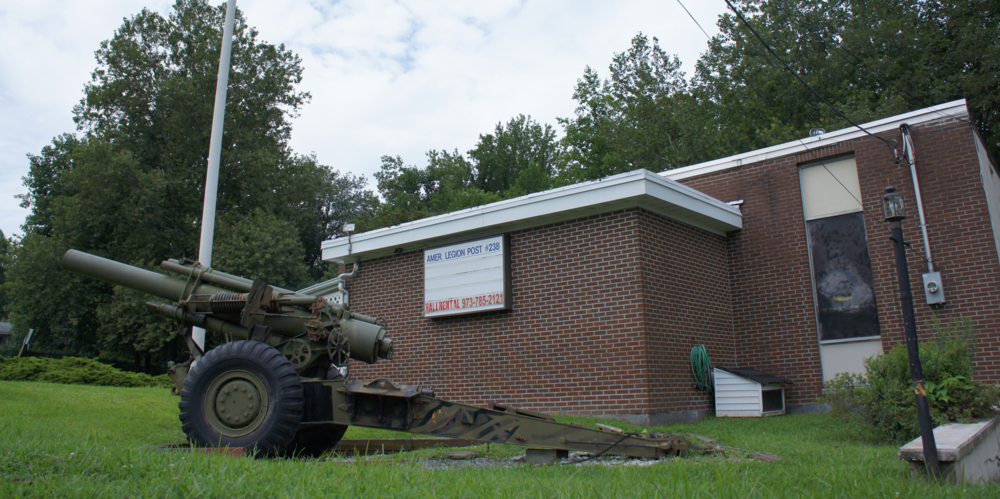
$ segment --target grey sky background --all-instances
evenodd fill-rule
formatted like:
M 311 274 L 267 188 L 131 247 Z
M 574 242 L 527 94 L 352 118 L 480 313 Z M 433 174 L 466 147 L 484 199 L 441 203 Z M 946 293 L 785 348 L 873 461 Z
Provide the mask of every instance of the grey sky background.
M 430 149 L 467 151 L 497 124 L 523 113 L 562 132 L 555 118 L 572 116 L 575 106 L 572 96 L 575 83 L 589 64 L 604 78 L 614 53 L 628 50 L 631 38 L 640 32 L 659 39 L 666 52 L 679 56 L 689 77 L 700 54 L 707 48 L 707 39 L 675 0 L 570 1 L 566 0 L 421 1 L 347 0 L 336 2 L 312 0 L 238 0 L 237 4 L 263 41 L 285 45 L 302 57 L 305 77 L 299 88 L 311 92 L 312 99 L 293 122 L 292 149 L 301 154 L 315 153 L 319 161 L 341 171 L 367 176 L 371 188 L 382 155 L 401 155 L 407 164 L 426 165 L 424 153 Z M 173 2 L 164 0 L 36 0 L 25 2 L 6 0 L 0 4 L 0 229 L 6 235 L 19 234 L 27 212 L 13 196 L 25 192 L 21 179 L 28 171 L 27 153 L 36 154 L 57 135 L 76 131 L 70 113 L 96 64 L 93 55 L 101 41 L 111 38 L 124 19 L 146 7 L 168 15 Z M 722 0 L 684 2 L 709 34 L 717 34 L 716 19 L 727 7 Z

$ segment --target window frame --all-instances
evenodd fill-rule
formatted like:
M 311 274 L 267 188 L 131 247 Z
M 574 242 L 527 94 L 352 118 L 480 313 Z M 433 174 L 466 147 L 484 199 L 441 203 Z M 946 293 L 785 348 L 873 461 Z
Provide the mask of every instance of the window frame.
M 796 171 L 799 182 L 799 195 L 803 217 L 802 222 L 802 229 L 805 233 L 806 249 L 806 257 L 808 262 L 809 278 L 811 287 L 814 330 L 819 346 L 881 340 L 881 334 L 861 337 L 840 338 L 824 340 L 820 322 L 820 314 L 816 275 L 813 259 L 813 244 L 809 226 L 809 222 L 822 219 L 861 212 L 867 248 L 869 252 L 869 265 L 871 254 L 863 205 L 856 208 L 814 216 L 806 216 L 807 210 L 806 201 L 803 195 L 805 191 L 803 184 L 803 177 L 802 173 L 804 169 L 824 166 L 829 163 L 850 159 L 854 160 L 855 172 L 857 172 L 856 155 L 852 152 L 797 164 Z M 881 327 L 877 312 L 875 319 L 881 332 Z M 873 292 L 874 290 L 874 268 L 873 273 Z M 878 310 L 876 301 L 876 311 Z M 822 365 L 822 355 L 820 357 Z

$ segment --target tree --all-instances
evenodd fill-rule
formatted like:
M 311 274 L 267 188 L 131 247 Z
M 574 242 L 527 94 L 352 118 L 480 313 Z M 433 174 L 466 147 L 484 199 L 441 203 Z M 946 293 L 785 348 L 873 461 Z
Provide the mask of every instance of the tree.
M 467 152 L 469 159 L 457 151 L 431 150 L 427 152 L 427 167 L 406 166 L 401 157 L 383 156 L 380 171 L 375 174 L 380 196 L 384 200 L 371 215 L 361 218 L 359 230 L 368 230 L 395 225 L 443 213 L 469 208 L 548 189 L 552 186 L 552 179 L 561 156 L 560 146 L 550 125 L 541 125 L 525 115 L 519 115 L 506 124 L 498 123 L 493 134 L 480 135 L 476 147 Z
M 360 220 L 359 230 L 365 231 L 399 224 L 447 212 L 480 205 L 499 200 L 498 196 L 486 193 L 476 187 L 473 166 L 456 150 L 452 152 L 432 150 L 427 152 L 428 164 L 425 168 L 405 165 L 401 157 L 383 156 L 379 172 L 375 173 L 379 193 L 383 200 L 374 212 Z
M 509 120 L 506 126 L 498 122 L 493 134 L 480 135 L 476 147 L 468 152 L 469 157 L 473 160 L 475 184 L 482 192 L 498 194 L 505 198 L 514 197 L 549 189 L 561 151 L 553 129 L 550 125 L 542 125 L 522 114 Z
M 639 33 L 628 51 L 614 56 L 607 81 L 587 67 L 572 96 L 579 103 L 574 117 L 559 120 L 566 132 L 567 162 L 559 173 L 563 183 L 593 179 L 638 168 L 660 171 L 790 141 L 806 136 L 811 128 L 838 129 L 965 97 L 977 127 L 994 156 L 1000 155 L 1000 93 L 996 92 L 1000 61 L 1000 4 L 986 0 L 954 2 L 911 0 L 903 1 L 739 0 L 735 2 L 748 23 L 782 59 L 771 54 L 752 31 L 731 13 L 719 17 L 719 32 L 697 63 L 694 77 L 687 81 L 678 70 L 679 62 Z M 783 61 L 835 108 L 828 106 L 784 67 Z
M 656 38 L 651 41 L 640 33 L 632 39 L 631 47 L 624 53 L 615 54 L 608 79 L 602 81 L 597 72 L 587 67 L 572 96 L 579 103 L 574 117 L 559 120 L 566 130 L 567 163 L 560 173 L 565 182 L 588 180 L 642 168 L 656 172 L 688 164 L 707 155 L 697 137 L 691 137 L 691 123 L 697 110 L 696 103 L 688 91 L 688 85 L 676 56 L 671 57 L 660 47 Z
M 995 155 L 1000 148 L 996 131 L 1000 113 L 1000 95 L 996 92 L 1000 58 L 1000 4 L 986 0 L 954 2 L 908 0 L 903 2 L 867 1 L 826 2 L 821 0 L 741 0 L 736 2 L 750 25 L 796 73 L 853 122 L 861 123 L 964 97 L 973 111 L 975 124 Z M 812 127 L 834 129 L 852 126 L 796 79 L 732 13 L 719 18 L 720 31 L 699 63 L 693 92 L 710 105 L 710 119 L 735 147 L 743 151 L 799 138 Z
M 168 17 L 145 9 L 128 19 L 95 53 L 98 65 L 73 112 L 80 136 L 60 135 L 38 155 L 29 155 L 30 166 L 21 205 L 31 210 L 24 228 L 26 234 L 13 250 L 6 288 L 12 301 L 10 308 L 19 325 L 39 330 L 39 346 L 91 355 L 99 352 L 126 356 L 159 352 L 172 334 L 172 326 L 143 310 L 146 297 L 64 272 L 57 261 L 70 247 L 153 270 L 167 257 L 197 256 L 202 202 L 225 6 L 211 6 L 204 0 L 178 0 Z M 301 60 L 285 47 L 263 43 L 237 10 L 219 179 L 216 267 L 235 272 L 254 272 L 290 286 L 304 285 L 323 276 L 328 266 L 320 260 L 320 242 L 340 232 L 343 221 L 363 216 L 374 207 L 376 199 L 364 190 L 365 180 L 321 165 L 314 157 L 297 155 L 289 149 L 290 121 L 310 96 L 295 89 L 302 76 Z

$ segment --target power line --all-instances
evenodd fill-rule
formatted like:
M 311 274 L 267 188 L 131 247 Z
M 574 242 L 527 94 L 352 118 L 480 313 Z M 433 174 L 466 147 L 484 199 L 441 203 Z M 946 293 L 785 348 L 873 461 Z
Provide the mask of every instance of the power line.
M 817 161 L 824 169 L 858 204 L 861 208 L 863 212 L 876 221 L 881 222 L 883 228 L 891 233 L 891 230 L 886 222 L 873 214 L 866 208 L 864 204 L 827 166 L 823 160 L 816 158 L 815 149 L 810 149 L 806 143 L 800 138 L 796 139 L 814 161 Z M 907 244 L 906 249 L 910 249 L 916 256 L 925 262 L 929 261 L 915 249 L 908 245 Z M 744 78 L 743 83 L 747 85 L 758 97 L 763 100 L 763 98 L 759 92 Z M 701 26 L 689 11 L 688 13 L 691 18 L 700 28 Z M 711 37 L 702 29 L 705 36 L 711 40 Z M 805 110 L 812 118 L 818 122 L 818 120 L 809 113 L 808 110 Z M 870 135 L 865 129 L 857 125 L 855 125 Z M 949 116 L 944 114 L 937 111 L 944 116 Z M 893 154 L 894 159 L 895 161 L 895 154 Z M 680 0 L 677 0 L 679 4 Z M 684 11 L 687 11 L 686 7 Z M 812 34 L 811 30 L 809 34 Z M 883 139 L 884 142 L 887 142 Z M 683 4 L 681 4 L 682 8 Z
M 820 39 L 829 41 L 831 45 L 853 58 L 856 63 L 856 68 L 863 69 L 879 83 L 895 89 L 917 103 L 921 108 L 931 108 L 931 110 L 942 117 L 955 119 L 973 126 L 971 121 L 955 116 L 947 115 L 940 111 L 929 106 L 925 100 L 917 96 L 891 80 L 885 80 L 882 75 L 865 63 L 864 60 L 849 50 L 845 47 L 833 37 L 825 38 L 821 33 L 817 33 L 810 29 L 808 25 L 804 22 L 800 24 L 808 34 L 816 37 Z M 784 12 L 791 18 L 804 19 L 799 12 L 788 7 Z M 777 5 L 780 8 L 783 4 L 779 2 Z M 852 62 L 844 57 L 845 62 Z
M 854 200 L 858 202 L 864 213 L 868 214 L 872 219 L 881 223 L 883 227 L 887 232 L 891 233 L 892 231 L 887 222 L 882 218 L 877 217 L 867 209 L 862 201 L 855 196 L 853 192 L 829 169 L 824 161 L 818 160 L 819 163 L 827 172 Z M 921 254 L 919 250 L 914 248 L 908 243 L 904 243 L 904 249 L 908 249 L 916 256 L 929 265 L 930 261 L 926 257 Z M 797 139 L 810 155 L 815 159 L 814 150 L 809 149 L 801 139 Z
M 819 99 L 838 115 L 846 121 L 866 134 L 883 142 L 890 148 L 890 152 L 895 160 L 895 155 L 892 151 L 894 147 L 888 140 L 873 134 L 853 121 L 829 102 L 810 85 L 806 82 L 771 48 L 748 22 L 741 13 L 729 0 L 724 0 L 732 11 L 733 11 L 746 28 L 750 30 L 754 35 L 764 46 L 795 78 L 812 92 Z
M 711 38 L 706 31 L 694 17 L 691 13 L 681 1 L 682 0 L 677 0 L 678 3 L 701 30 L 705 35 L 707 37 L 711 40 Z

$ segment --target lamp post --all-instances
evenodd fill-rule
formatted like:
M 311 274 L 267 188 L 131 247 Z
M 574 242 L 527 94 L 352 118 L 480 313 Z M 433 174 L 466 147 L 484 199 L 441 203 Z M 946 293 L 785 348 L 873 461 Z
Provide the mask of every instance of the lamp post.
M 919 352 L 909 275 L 901 224 L 906 217 L 902 195 L 895 192 L 895 187 L 887 186 L 882 200 L 883 212 L 886 221 L 890 223 L 892 234 L 891 238 L 895 247 L 895 260 L 900 291 L 900 298 L 910 370 L 915 393 L 918 417 L 923 447 L 924 460 L 929 474 L 936 479 L 940 477 L 940 468 L 930 415 Z

